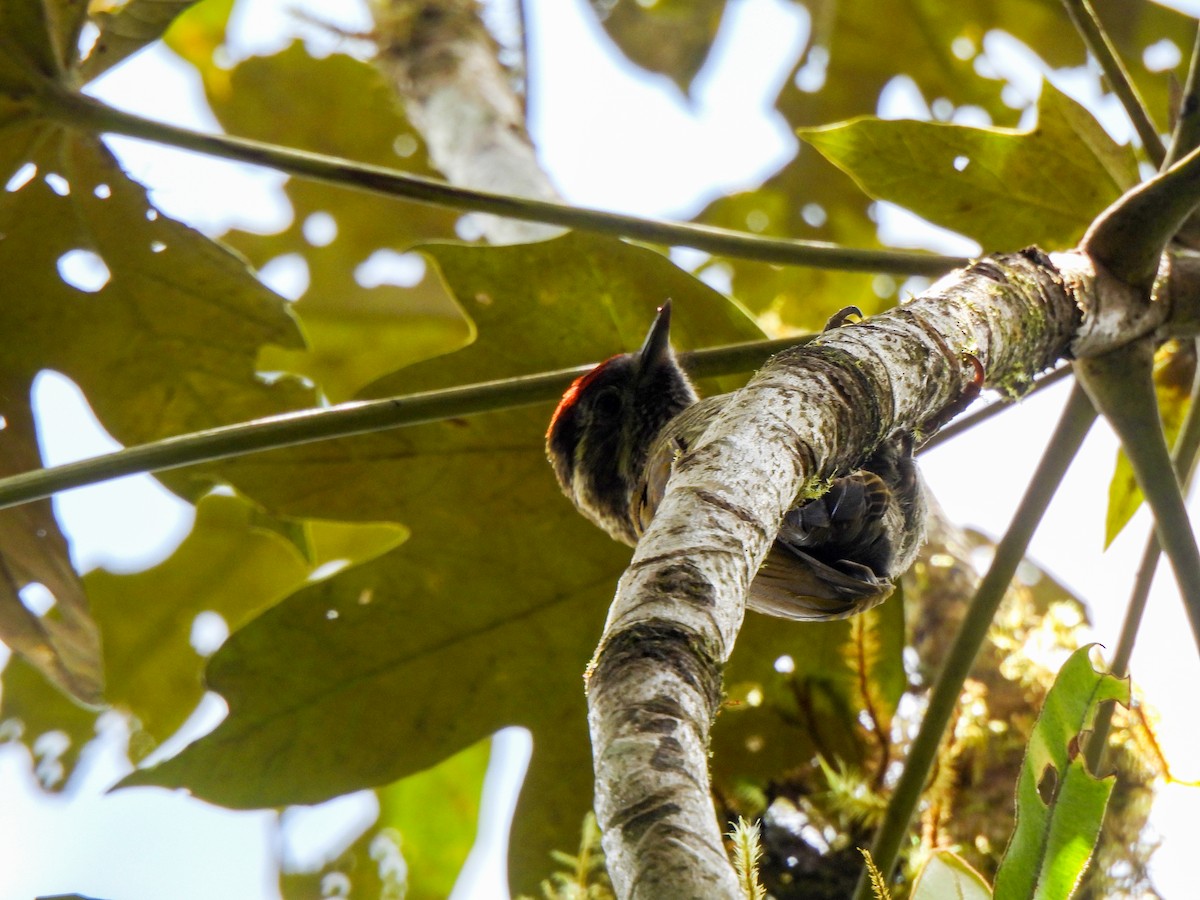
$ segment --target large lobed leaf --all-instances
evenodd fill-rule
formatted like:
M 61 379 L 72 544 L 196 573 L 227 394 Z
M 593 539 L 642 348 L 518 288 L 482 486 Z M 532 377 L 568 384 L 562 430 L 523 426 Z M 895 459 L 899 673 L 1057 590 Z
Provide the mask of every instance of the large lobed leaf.
M 45 368 L 64 372 L 80 385 L 103 424 L 122 442 L 136 442 L 309 405 L 313 395 L 291 378 L 265 383 L 256 372 L 256 358 L 263 345 L 302 346 L 300 335 L 283 301 L 256 281 L 243 260 L 189 228 L 160 215 L 96 137 L 39 119 L 52 95 L 75 84 L 78 37 L 86 15 L 80 3 L 11 3 L 0 6 L 0 184 L 0 270 L 5 273 L 5 301 L 0 307 L 0 333 L 11 336 L 0 364 L 0 413 L 4 420 L 0 464 L 5 474 L 36 467 L 39 459 L 29 398 L 33 378 Z M 0 591 L 0 636 L 61 688 L 87 704 L 101 702 L 99 642 L 78 579 L 71 570 L 66 543 L 46 503 L 0 514 L 5 556 Z M 54 596 L 55 608 L 39 618 L 23 606 L 18 592 L 30 584 L 43 584 Z
M 269 348 L 262 356 L 263 365 L 311 377 L 332 401 L 343 400 L 374 379 L 416 361 L 461 347 L 469 338 L 468 326 L 433 271 L 426 271 L 415 253 L 403 260 L 409 270 L 377 284 L 367 281 L 371 262 L 398 257 L 416 242 L 454 238 L 458 213 L 292 177 L 283 187 L 293 215 L 285 229 L 267 234 L 235 229 L 222 238 L 247 256 L 258 269 L 283 260 L 307 270 L 308 284 L 292 307 L 303 325 L 308 345 L 303 351 Z M 434 175 L 422 141 L 403 113 L 395 95 L 375 67 L 342 54 L 315 59 L 297 42 L 272 56 L 248 58 L 231 69 L 221 64 L 228 8 L 205 3 L 178 20 L 167 35 L 167 43 L 198 70 L 213 112 L 228 133 L 423 175 Z
M 201 797 L 236 807 L 315 801 L 420 771 L 505 725 L 524 725 L 534 733 L 534 755 L 516 819 L 511 861 L 514 880 L 531 886 L 565 836 L 575 832 L 591 800 L 590 752 L 580 677 L 595 645 L 616 580 L 629 553 L 582 520 L 559 491 L 544 457 L 543 438 L 549 407 L 498 413 L 258 455 L 225 471 L 241 489 L 285 515 L 400 521 L 412 527 L 413 538 L 393 552 L 304 588 L 233 635 L 209 665 L 209 684 L 228 699 L 231 714 L 213 733 L 162 765 L 136 773 L 126 783 L 185 786 Z M 575 364 L 639 344 L 656 305 L 673 297 L 679 345 L 747 339 L 759 333 L 742 311 L 653 252 L 611 240 L 570 235 L 539 244 L 500 248 L 426 247 L 456 298 L 470 309 L 480 337 L 459 353 L 411 367 L 370 387 L 370 394 L 398 393 Z
M 1118 146 L 1088 112 L 1048 82 L 1043 85 L 1036 126 L 1026 133 L 922 121 L 863 118 L 840 124 L 801 130 L 801 136 L 851 177 L 872 197 L 902 205 L 932 222 L 978 240 L 988 252 L 1036 244 L 1052 250 L 1073 246 L 1098 214 L 1137 181 L 1136 161 L 1130 148 Z
M 311 522 L 302 527 L 310 552 L 303 555 L 295 543 L 262 522 L 260 514 L 246 501 L 226 495 L 211 495 L 200 501 L 191 533 L 169 559 L 145 571 L 126 575 L 96 569 L 83 578 L 96 621 L 105 638 L 106 702 L 131 718 L 130 756 L 139 760 L 174 733 L 195 709 L 205 691 L 203 672 L 210 649 L 193 644 L 193 632 L 202 615 L 207 617 L 210 633 L 222 625 L 234 630 L 285 595 L 297 589 L 320 567 L 339 560 L 359 563 L 392 549 L 405 538 L 404 530 L 394 525 L 345 525 Z M 46 787 L 60 787 L 71 774 L 80 749 L 91 739 L 99 711 L 81 709 L 58 696 L 44 680 L 32 677 L 28 667 L 12 663 L 3 670 L 0 721 L 19 723 L 21 740 L 34 752 L 41 750 L 40 736 L 59 731 L 69 738 L 52 768 L 42 767 Z
M 774 105 L 792 128 L 808 128 L 875 114 L 885 87 L 905 84 L 931 105 L 934 117 L 946 122 L 967 109 L 975 122 L 982 116 L 998 127 L 1013 127 L 1029 101 L 996 74 L 994 63 L 984 55 L 984 36 L 1012 35 L 1053 68 L 1085 66 L 1088 57 L 1081 41 L 1073 34 L 1061 4 L 1034 0 L 887 0 L 871 3 L 808 0 L 805 4 L 812 16 L 812 36 L 780 89 Z M 801 146 L 794 158 L 757 188 L 717 199 L 700 216 L 703 221 L 728 227 L 869 247 L 879 243 L 869 201 L 853 181 L 809 147 Z M 887 277 L 779 267 L 723 257 L 709 264 L 732 282 L 734 294 L 756 313 L 767 313 L 764 323 L 814 330 L 838 307 L 852 302 L 869 314 L 893 304 L 901 292 L 897 281 Z M 1161 126 L 1166 124 L 1168 74 L 1148 69 L 1149 47 L 1165 41 L 1182 50 L 1190 46 L 1195 23 L 1187 16 L 1151 2 L 1107 0 L 1094 4 Z M 904 246 L 924 246 L 925 236 L 915 234 Z M 1177 63 L 1174 76 L 1181 82 L 1185 74 Z

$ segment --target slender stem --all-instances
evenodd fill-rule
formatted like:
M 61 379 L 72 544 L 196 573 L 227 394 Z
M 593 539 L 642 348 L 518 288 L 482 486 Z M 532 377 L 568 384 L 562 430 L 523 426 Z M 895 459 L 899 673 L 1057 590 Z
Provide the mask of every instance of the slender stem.
M 968 264 L 964 258 L 905 251 L 847 248 L 824 242 L 768 238 L 703 225 L 674 223 L 459 187 L 435 180 L 327 155 L 301 151 L 237 137 L 207 134 L 149 120 L 115 109 L 83 95 L 65 92 L 48 94 L 41 110 L 63 124 L 166 144 L 240 162 L 258 165 L 327 183 L 460 210 L 481 212 L 526 221 L 537 221 L 590 232 L 634 238 L 654 243 L 691 247 L 719 255 L 773 263 L 850 271 L 935 275 Z
M 1122 676 L 1127 674 L 1162 550 L 1156 531 L 1151 531 L 1138 567 L 1110 668 L 1113 675 Z M 1166 170 L 1200 145 L 1200 27 L 1196 29 L 1187 78 L 1171 138 L 1161 169 Z M 1172 452 L 1172 463 L 1177 478 L 1186 492 L 1191 482 L 1197 454 L 1200 448 L 1200 369 L 1199 363 L 1194 378 L 1189 407 Z M 1113 702 L 1105 702 L 1098 710 L 1084 754 L 1091 773 L 1099 773 L 1109 752 L 1108 741 L 1114 708 Z M 1181 229 L 1194 227 L 1194 213 Z M 1200 343 L 1194 348 L 1200 352 Z
M 972 667 L 998 607 L 1025 552 L 1032 534 L 1042 519 L 1052 497 L 1097 415 L 1082 388 L 1077 383 L 1069 396 L 1059 422 L 1005 535 L 997 545 L 995 555 L 967 610 L 930 695 L 929 704 L 870 852 L 880 870 L 888 878 L 895 867 L 899 850 L 930 772 L 936 762 L 938 748 L 955 710 L 963 684 Z M 869 882 L 865 876 L 860 878 L 854 900 L 872 900 Z
M 1152 378 L 1153 346 L 1151 338 L 1141 338 L 1100 356 L 1084 358 L 1074 363 L 1078 380 L 1117 434 L 1139 486 L 1154 517 L 1155 529 L 1162 547 L 1171 563 L 1198 650 L 1200 646 L 1200 553 L 1162 430 Z
M 1121 677 L 1127 674 L 1129 662 L 1148 600 L 1149 591 L 1157 570 L 1161 549 L 1156 534 L 1152 532 L 1144 550 L 1136 575 L 1114 655 L 1109 667 L 1112 674 Z M 1085 757 L 1089 771 L 1098 775 L 1106 753 L 1113 712 L 1113 702 L 1104 702 L 1097 711 L 1092 733 L 1087 739 Z
M 1172 566 L 1198 649 L 1200 649 L 1200 553 L 1179 485 L 1162 484 L 1160 479 L 1144 469 L 1134 455 L 1127 454 L 1134 469 L 1135 474 L 1154 516 L 1157 536 Z
M 1162 168 L 1169 167 L 1200 145 L 1200 27 L 1198 27 L 1194 41 L 1187 79 L 1183 92 L 1174 129 Z
M 1147 604 L 1151 586 L 1158 567 L 1162 547 L 1156 530 L 1149 536 L 1138 567 L 1110 668 L 1114 675 L 1123 676 L 1127 673 Z M 1160 171 L 1167 170 L 1200 146 L 1200 26 L 1194 39 L 1188 74 L 1175 125 Z M 1197 454 L 1200 449 L 1200 370 L 1198 366 L 1192 389 L 1189 407 L 1171 455 L 1172 467 L 1184 493 L 1190 485 Z M 1093 773 L 1099 773 L 1109 750 L 1108 741 L 1114 707 L 1113 702 L 1105 702 L 1099 709 L 1084 753 L 1088 766 Z M 1181 226 L 1181 230 L 1195 229 L 1194 212 Z
M 557 399 L 573 379 L 590 370 L 589 366 L 369 401 L 356 401 L 320 409 L 305 410 L 168 438 L 67 464 L 0 479 L 0 509 L 44 498 L 57 492 L 136 473 L 168 470 L 263 451 L 397 427 L 427 423 L 472 414 L 524 406 Z M 704 377 L 754 370 L 777 351 L 808 341 L 809 336 L 741 344 L 679 354 L 681 363 L 694 375 Z
M 1150 115 L 1146 104 L 1135 86 L 1116 49 L 1095 12 L 1089 0 L 1063 0 L 1064 6 L 1072 22 L 1084 41 L 1089 51 L 1099 64 L 1115 94 L 1121 102 L 1142 143 L 1149 158 L 1157 168 L 1161 166 L 1165 155 L 1163 143 Z
M 1152 531 L 1148 539 L 1137 571 L 1116 647 L 1109 667 L 1114 675 L 1123 676 L 1129 672 L 1129 665 L 1148 599 L 1149 591 L 1155 575 L 1162 549 L 1156 532 Z M 1200 451 L 1200 364 L 1198 366 L 1192 389 L 1189 407 L 1172 452 L 1172 465 L 1185 493 L 1191 483 L 1197 456 Z M 1113 708 L 1113 703 L 1105 703 L 1099 709 L 1094 724 L 1093 735 L 1089 738 L 1086 749 L 1086 759 L 1092 773 L 1099 773 L 1107 746 Z
M 1198 26 L 1194 41 L 1187 79 L 1181 99 L 1164 167 L 1169 167 L 1200 145 L 1200 26 Z M 1183 224 L 1177 237 L 1187 237 L 1193 245 L 1200 227 L 1194 212 Z

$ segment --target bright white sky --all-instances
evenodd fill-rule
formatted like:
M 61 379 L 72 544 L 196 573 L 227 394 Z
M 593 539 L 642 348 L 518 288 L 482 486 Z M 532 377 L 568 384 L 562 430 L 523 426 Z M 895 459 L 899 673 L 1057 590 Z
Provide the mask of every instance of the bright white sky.
M 532 129 L 543 161 L 565 196 L 575 203 L 652 216 L 688 216 L 719 194 L 753 186 L 787 159 L 796 141 L 769 105 L 808 29 L 804 12 L 785 0 L 737 0 L 690 102 L 664 79 L 648 79 L 613 53 L 580 0 L 529 0 L 533 77 Z M 11 745 L 0 746 L 0 873 L 0 898 L 71 892 L 133 900 L 275 897 L 269 813 L 231 813 L 154 788 L 102 794 L 119 774 L 120 728 L 114 728 L 110 741 L 82 767 L 85 775 L 66 798 L 46 798 L 32 787 L 25 754 Z M 1106 428 L 1098 425 L 1036 536 L 1031 554 L 1092 605 L 1097 640 L 1112 646 L 1149 524 L 1143 513 L 1107 553 L 1100 554 L 1107 488 L 1116 446 Z M 952 518 L 997 536 L 1004 531 L 1065 395 L 1060 386 L 926 457 L 922 466 L 936 495 Z M 150 187 L 161 210 L 217 233 L 232 224 L 274 230 L 288 221 L 275 174 L 125 140 L 110 141 L 132 175 Z M 67 493 L 55 502 L 82 568 L 140 569 L 167 555 L 188 531 L 191 511 L 146 476 Z M 1167 575 L 1155 585 L 1133 673 L 1163 717 L 1160 737 L 1178 778 L 1200 780 L 1200 726 L 1193 702 L 1200 666 L 1172 579 Z M 152 49 L 106 76 L 95 92 L 114 104 L 154 118 L 206 130 L 217 129 L 194 78 L 165 51 Z M 49 465 L 89 456 L 116 446 L 97 427 L 74 385 L 56 375 L 38 381 L 43 446 Z M 238 55 L 279 50 L 297 27 L 286 11 L 298 9 L 351 30 L 367 27 L 361 5 L 315 0 L 242 0 L 234 26 Z M 1155 882 L 1166 898 L 1194 896 L 1194 822 L 1200 814 L 1200 792 L 1171 785 L 1161 794 L 1153 820 L 1164 839 L 1155 864 Z M 372 807 L 360 796 L 289 814 L 285 852 L 289 858 L 314 861 L 321 857 L 332 826 L 348 836 Z M 1028 98 L 1037 94 L 1041 74 L 1016 42 L 999 36 L 985 44 L 992 62 Z M 454 894 L 456 900 L 506 897 L 502 875 L 494 857 Z M 888 115 L 921 114 L 924 103 L 900 83 L 885 100 Z M 892 234 L 925 227 L 895 210 L 882 217 Z M 1101 110 L 1106 126 L 1123 141 L 1129 128 L 1111 104 Z M 1055 79 L 1080 100 L 1093 102 L 1083 77 Z M 206 730 L 222 715 L 222 704 L 216 700 L 199 714 L 196 729 Z M 528 739 L 518 733 L 506 742 L 517 758 L 527 751 Z M 316 46 L 333 49 L 328 35 L 300 25 Z M 500 821 L 510 800 L 501 789 L 491 802 Z M 971 252 L 970 242 L 954 239 L 949 252 Z M 1178 5 L 1200 13 L 1200 0 Z

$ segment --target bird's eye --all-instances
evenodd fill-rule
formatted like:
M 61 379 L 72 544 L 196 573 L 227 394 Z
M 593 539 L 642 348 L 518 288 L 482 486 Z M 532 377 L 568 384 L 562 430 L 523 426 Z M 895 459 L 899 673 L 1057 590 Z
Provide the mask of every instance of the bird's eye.
M 597 416 L 605 418 L 615 418 L 621 414 L 623 406 L 623 399 L 621 393 L 613 388 L 606 388 L 597 395 L 594 402 L 594 409 Z

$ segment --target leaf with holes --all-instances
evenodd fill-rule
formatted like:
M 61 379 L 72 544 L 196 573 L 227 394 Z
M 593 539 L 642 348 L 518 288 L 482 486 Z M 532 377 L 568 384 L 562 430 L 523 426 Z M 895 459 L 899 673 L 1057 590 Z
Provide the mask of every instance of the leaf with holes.
M 853 178 L 872 198 L 894 202 L 937 224 L 978 240 L 986 252 L 1014 249 L 1036 243 L 1050 250 L 1074 246 L 1097 214 L 1138 181 L 1136 162 L 1132 148 L 1118 146 L 1087 110 L 1045 81 L 1038 107 L 1038 125 L 1026 132 L 909 120 L 885 120 L 867 117 L 825 127 L 799 129 L 800 136 Z
M 5 302 L 0 305 L 0 333 L 10 336 L 0 366 L 0 420 L 8 423 L 0 438 L 0 467 L 6 475 L 39 466 L 29 387 L 39 371 L 53 368 L 78 383 L 103 425 L 122 443 L 133 443 L 311 405 L 315 395 L 293 378 L 264 379 L 257 370 L 258 353 L 268 344 L 299 348 L 302 338 L 284 302 L 260 284 L 240 257 L 152 208 L 142 187 L 128 178 L 98 138 L 38 118 L 40 99 L 59 89 L 49 83 L 67 79 L 86 8 L 78 3 L 0 5 L 0 234 L 0 271 L 5 272 Z M 0 635 L 53 682 L 86 704 L 100 701 L 101 671 L 98 640 L 79 581 L 72 572 L 65 543 L 46 503 L 0 515 L 4 569 L 0 584 Z M 20 601 L 20 590 L 35 582 L 51 590 L 56 605 L 46 616 L 32 615 Z M 171 482 L 184 493 L 205 488 L 177 475 Z
M 344 400 L 369 382 L 419 360 L 460 348 L 471 338 L 469 326 L 434 272 L 411 247 L 415 242 L 455 238 L 456 212 L 305 179 L 289 178 L 283 188 L 294 214 L 288 226 L 272 233 L 235 229 L 222 237 L 261 270 L 271 266 L 292 266 L 307 272 L 307 285 L 291 307 L 302 323 L 309 345 L 303 352 L 269 347 L 262 356 L 264 366 L 309 376 L 333 402 Z M 197 69 L 214 114 L 228 133 L 426 176 L 436 176 L 418 133 L 406 118 L 393 92 L 375 66 L 340 54 L 314 59 L 299 41 L 270 56 L 247 58 L 232 68 L 222 63 L 226 24 L 221 8 L 205 3 L 181 17 L 168 34 L 165 42 Z
M 1090 645 L 1074 652 L 1061 669 L 1046 699 L 1029 743 L 1017 786 L 1017 819 L 1014 832 L 996 876 L 994 893 L 997 900 L 1068 898 L 1088 864 L 1116 776 L 1099 779 L 1088 772 L 1080 748 L 1081 735 L 1090 729 L 1100 702 L 1130 703 L 1130 682 L 1094 670 L 1089 660 Z

